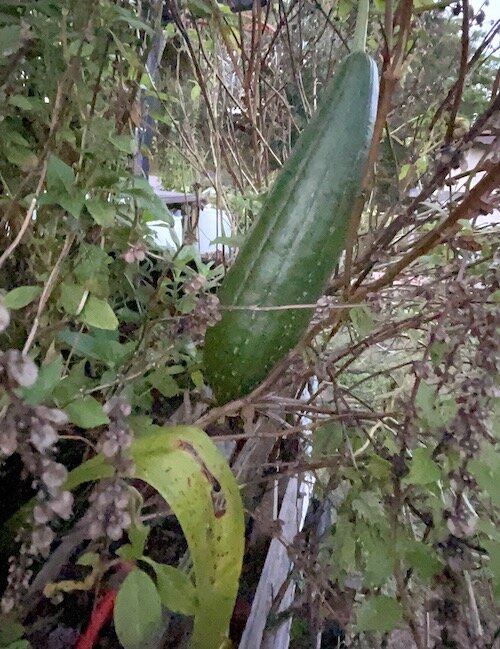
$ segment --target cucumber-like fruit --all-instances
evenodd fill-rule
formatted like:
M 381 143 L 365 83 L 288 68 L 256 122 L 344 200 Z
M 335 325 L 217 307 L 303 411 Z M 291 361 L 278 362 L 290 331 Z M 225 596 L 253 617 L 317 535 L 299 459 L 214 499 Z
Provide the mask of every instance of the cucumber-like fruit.
M 323 98 L 320 108 L 302 132 L 290 156 L 269 193 L 261 212 L 247 235 L 233 266 L 229 270 L 220 288 L 219 299 L 223 306 L 277 306 L 315 303 L 323 293 L 345 246 L 349 221 L 354 204 L 359 195 L 375 122 L 378 93 L 378 75 L 375 62 L 363 52 L 355 52 L 348 55 L 341 64 Z M 206 332 L 204 355 L 206 377 L 220 404 L 247 394 L 261 382 L 275 365 L 299 342 L 312 318 L 313 309 L 289 309 L 281 310 L 225 310 L 221 320 Z

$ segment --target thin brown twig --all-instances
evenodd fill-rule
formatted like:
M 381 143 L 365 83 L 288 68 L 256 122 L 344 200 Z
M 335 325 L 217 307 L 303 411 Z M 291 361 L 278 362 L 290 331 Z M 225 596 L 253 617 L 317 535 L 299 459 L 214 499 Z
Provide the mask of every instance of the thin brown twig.
M 483 198 L 500 185 L 500 162 L 492 165 L 490 172 L 483 177 L 471 190 L 458 207 L 446 217 L 442 223 L 421 237 L 407 254 L 389 267 L 382 277 L 367 285 L 358 289 L 357 293 L 358 299 L 363 297 L 369 292 L 373 292 L 392 283 L 401 271 L 421 256 L 425 254 L 442 241 L 448 235 L 459 220 L 469 218 L 476 213 Z
M 23 222 L 16 236 L 0 257 L 0 268 L 17 247 L 20 243 L 33 218 L 33 216 L 38 200 L 38 198 L 43 189 L 47 171 L 47 157 L 43 163 L 38 183 Z
M 460 107 L 468 66 L 469 38 L 469 0 L 462 0 L 462 10 L 463 14 L 461 42 L 461 52 L 459 72 L 457 80 L 455 84 L 455 88 L 453 100 L 449 112 L 449 119 L 445 139 L 445 144 L 449 144 L 453 139 L 453 134 L 455 127 L 456 118 Z
M 411 202 L 403 213 L 393 220 L 377 238 L 372 247 L 359 262 L 361 266 L 366 264 L 373 249 L 382 250 L 386 249 L 397 233 L 411 222 L 414 212 L 420 204 L 432 196 L 435 190 L 443 184 L 451 167 L 459 161 L 460 157 L 467 147 L 483 130 L 493 116 L 497 114 L 500 109 L 500 92 L 484 112 L 475 122 L 469 131 L 457 146 L 447 165 L 440 165 L 436 171 L 418 195 Z M 357 282 L 358 286 L 373 267 L 373 263 L 366 265 L 362 274 Z
M 485 37 L 470 59 L 467 64 L 467 71 L 470 71 L 471 69 L 480 58 L 485 49 L 491 44 L 497 34 L 500 30 L 500 21 L 497 21 L 490 31 Z M 455 81 L 442 102 L 436 111 L 429 126 L 429 131 L 432 131 L 437 122 L 445 110 L 447 109 L 455 95 L 456 86 L 459 81 Z
M 37 311 L 30 331 L 23 348 L 23 354 L 27 354 L 33 342 L 39 325 L 40 317 L 48 301 L 57 281 L 57 277 L 61 269 L 62 264 L 68 253 L 76 237 L 76 233 L 69 233 L 66 238 L 58 258 L 46 282 L 38 304 Z

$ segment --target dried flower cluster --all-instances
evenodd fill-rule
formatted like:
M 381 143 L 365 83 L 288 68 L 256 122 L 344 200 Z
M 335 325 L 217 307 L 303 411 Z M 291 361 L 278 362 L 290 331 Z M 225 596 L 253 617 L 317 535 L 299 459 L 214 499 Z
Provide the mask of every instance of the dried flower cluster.
M 17 350 L 10 350 L 0 355 L 0 380 L 8 403 L 4 408 L 0 431 L 0 457 L 7 458 L 17 452 L 22 460 L 25 475 L 33 478 L 32 486 L 36 491 L 36 504 L 33 510 L 30 533 L 26 532 L 22 533 L 19 562 L 12 559 L 9 567 L 8 586 L 2 601 L 2 610 L 7 611 L 12 610 L 29 581 L 32 574 L 28 569 L 32 562 L 31 557 L 39 555 L 48 556 L 55 534 L 50 526 L 58 517 L 68 521 L 72 514 L 73 498 L 71 493 L 63 488 L 67 475 L 67 471 L 64 465 L 54 460 L 53 456 L 58 438 L 57 429 L 67 424 L 67 417 L 61 410 L 40 405 L 32 407 L 16 394 L 17 389 L 32 386 L 37 380 L 38 368 L 32 360 Z
M 477 517 L 470 502 L 474 497 L 475 481 L 468 469 L 468 464 L 479 452 L 484 443 L 492 439 L 488 424 L 495 392 L 495 386 L 500 370 L 500 342 L 497 334 L 500 323 L 500 312 L 493 298 L 500 285 L 499 273 L 493 270 L 479 282 L 477 277 L 454 281 L 448 285 L 448 300 L 444 323 L 438 323 L 431 332 L 434 341 L 445 346 L 446 351 L 441 361 L 432 368 L 428 364 L 424 371 L 442 385 L 453 386 L 458 411 L 442 433 L 440 448 L 448 454 L 451 449 L 456 450 L 461 460 L 458 468 L 449 474 L 453 491 L 453 503 L 443 513 L 450 534 L 439 546 L 447 565 L 440 575 L 431 606 L 435 618 L 441 629 L 441 646 L 459 646 L 466 630 L 461 622 L 465 618 L 461 603 L 464 599 L 462 577 L 464 570 L 471 570 L 474 566 L 474 559 L 468 540 L 475 532 Z
M 122 475 L 131 475 L 134 467 L 130 454 L 130 449 L 133 437 L 132 432 L 125 418 L 131 414 L 131 408 L 129 404 L 120 397 L 113 397 L 105 404 L 104 409 L 110 420 L 110 424 L 102 434 L 97 444 L 97 448 L 117 470 Z
M 131 490 L 124 479 L 116 477 L 109 479 L 101 480 L 96 486 L 89 498 L 90 506 L 84 517 L 84 523 L 90 538 L 95 539 L 106 537 L 112 541 L 119 540 L 132 523 L 131 506 Z
M 320 297 L 316 304 L 316 306 L 314 314 L 310 324 L 311 328 L 316 326 L 329 318 L 331 314 L 332 307 L 338 306 L 338 297 L 334 296 L 325 295 Z
M 83 522 L 91 539 L 106 537 L 113 541 L 119 540 L 124 532 L 130 527 L 132 520 L 133 499 L 131 489 L 122 476 L 132 476 L 134 466 L 130 453 L 130 449 L 133 437 L 126 420 L 131 411 L 131 406 L 119 397 L 113 397 L 105 404 L 104 408 L 110 420 L 109 424 L 102 434 L 97 444 L 97 448 L 116 469 L 117 475 L 110 479 L 101 480 L 96 486 L 89 498 L 90 506 L 84 517 Z
M 192 313 L 181 317 L 177 322 L 175 326 L 174 335 L 204 335 L 207 328 L 216 324 L 221 318 L 219 298 L 212 294 L 201 294 Z
M 196 294 L 202 289 L 206 282 L 206 277 L 200 274 L 198 274 L 186 281 L 183 285 L 183 290 L 185 294 Z
M 10 321 L 10 314 L 8 310 L 2 302 L 0 299 L 0 333 L 1 333 L 6 330 L 9 325 Z

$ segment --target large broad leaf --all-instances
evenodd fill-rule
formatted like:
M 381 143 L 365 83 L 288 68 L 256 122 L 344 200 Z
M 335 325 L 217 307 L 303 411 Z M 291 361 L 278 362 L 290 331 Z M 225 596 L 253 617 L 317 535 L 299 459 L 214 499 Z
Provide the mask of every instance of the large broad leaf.
M 135 476 L 153 486 L 167 501 L 176 515 L 184 531 L 193 563 L 197 606 L 195 612 L 194 627 L 191 645 L 194 649 L 219 649 L 226 635 L 237 593 L 244 546 L 244 520 L 242 503 L 238 487 L 231 470 L 210 439 L 202 430 L 192 427 L 180 426 L 169 428 L 162 428 L 151 434 L 135 440 L 132 447 L 132 454 L 136 467 Z M 74 469 L 68 479 L 67 488 L 72 489 L 81 483 L 109 476 L 113 470 L 100 455 Z

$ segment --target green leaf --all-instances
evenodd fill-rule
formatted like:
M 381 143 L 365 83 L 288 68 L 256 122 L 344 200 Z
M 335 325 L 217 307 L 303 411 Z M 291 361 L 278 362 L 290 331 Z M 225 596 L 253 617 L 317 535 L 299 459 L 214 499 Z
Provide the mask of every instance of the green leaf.
M 350 308 L 349 315 L 357 334 L 361 339 L 367 336 L 374 330 L 376 323 L 376 319 L 372 311 L 366 306 Z
M 171 611 L 185 615 L 192 616 L 196 614 L 198 603 L 195 586 L 188 576 L 180 570 L 174 567 L 167 565 L 158 563 L 144 556 L 143 561 L 147 562 L 154 570 L 156 575 L 157 588 L 163 605 Z
M 113 368 L 121 364 L 128 357 L 133 353 L 136 343 L 133 341 L 123 344 L 113 339 L 104 339 L 99 334 L 109 334 L 114 335 L 114 332 L 108 330 L 96 329 L 92 333 L 92 335 L 66 330 L 59 333 L 57 339 L 66 344 L 75 352 L 81 356 L 101 361 Z
M 28 171 L 34 169 L 38 163 L 38 159 L 35 153 L 30 149 L 24 147 L 8 146 L 5 149 L 5 155 L 8 161 L 24 171 Z
M 115 314 L 112 309 L 106 301 L 90 295 L 86 302 L 81 315 L 82 319 L 87 325 L 106 330 L 117 330 L 119 322 Z
M 500 454 L 494 450 L 493 446 L 483 448 L 480 458 L 472 460 L 468 465 L 468 469 L 477 482 L 479 486 L 491 499 L 495 505 L 500 506 Z
M 98 553 L 94 552 L 86 552 L 77 559 L 76 563 L 77 565 L 94 567 L 98 565 L 100 561 L 100 557 Z
M 202 388 L 204 384 L 204 382 L 203 373 L 199 370 L 194 370 L 190 375 L 191 379 L 193 383 L 196 388 Z
M 353 500 L 352 507 L 354 511 L 366 521 L 374 522 L 384 518 L 385 514 L 384 508 L 380 494 L 375 492 L 366 491 L 360 493 L 357 498 Z
M 493 587 L 495 598 L 500 601 L 500 543 L 490 540 L 486 540 L 483 544 L 489 556 L 489 569 L 492 575 Z
M 82 305 L 82 301 L 87 290 L 83 286 L 63 282 L 60 287 L 60 292 L 59 303 L 66 313 L 72 315 L 77 315 Z
M 167 368 L 160 368 L 149 374 L 147 378 L 148 382 L 160 392 L 164 396 L 168 398 L 172 397 L 180 393 L 180 389 L 178 383 L 171 375 Z
M 233 248 L 240 248 L 244 240 L 244 235 L 240 234 L 237 234 L 233 236 L 219 236 L 210 241 L 210 245 L 218 245 L 216 244 L 227 246 Z
M 65 406 L 65 410 L 71 422 L 81 428 L 88 429 L 109 423 L 109 418 L 105 413 L 102 406 L 97 400 L 90 396 L 85 396 Z
M 423 420 L 424 424 L 432 430 L 435 430 L 447 424 L 455 415 L 457 411 L 457 407 L 455 399 L 442 397 L 436 393 L 436 388 L 422 380 L 417 391 L 416 403 L 420 418 Z
M 24 633 L 24 627 L 18 620 L 15 614 L 11 613 L 6 615 L 0 615 L 0 647 L 8 646 L 9 644 L 21 639 L 21 638 Z
M 192 102 L 196 102 L 200 96 L 201 93 L 201 89 L 198 83 L 194 82 L 193 81 L 193 86 L 191 90 L 190 97 Z
M 399 180 L 401 181 L 405 179 L 410 171 L 412 165 L 408 164 L 403 164 L 400 169 L 399 174 Z
M 47 166 L 47 186 L 49 190 L 59 190 L 64 189 L 69 194 L 73 187 L 75 181 L 75 177 L 73 169 L 59 158 L 52 154 L 49 158 Z
M 125 22 L 129 28 L 132 28 L 140 30 L 152 35 L 153 35 L 153 30 L 151 26 L 141 20 L 139 20 L 134 12 L 121 7 L 115 5 L 113 8 L 117 15 L 113 22 Z
M 109 293 L 109 266 L 112 260 L 106 251 L 95 245 L 85 244 L 81 244 L 79 250 L 80 255 L 74 269 L 74 276 L 78 284 L 90 291 L 94 295 L 98 297 L 106 297 Z
M 436 464 L 431 457 L 431 449 L 422 447 L 414 450 L 412 459 L 410 463 L 410 470 L 408 475 L 404 480 L 405 484 L 424 485 L 438 481 L 441 477 L 441 471 L 439 465 Z
M 402 620 L 402 609 L 400 604 L 393 598 L 383 595 L 366 597 L 366 599 L 357 610 L 357 621 L 356 626 L 357 630 L 363 632 L 372 631 L 387 632 L 396 628 Z
M 13 106 L 18 108 L 24 111 L 30 111 L 39 109 L 40 105 L 38 101 L 34 100 L 28 98 L 23 95 L 12 95 L 9 99 L 8 103 Z
M 3 298 L 4 305 L 9 309 L 14 310 L 23 308 L 35 300 L 41 293 L 41 288 L 37 286 L 20 286 L 8 292 Z
M 83 192 L 76 191 L 73 189 L 71 193 L 66 194 L 60 193 L 54 198 L 54 202 L 62 207 L 66 211 L 70 214 L 75 218 L 79 217 L 82 211 L 85 199 Z
M 127 135 L 111 135 L 108 140 L 120 151 L 126 154 L 130 155 L 134 154 L 136 147 L 136 141 L 134 137 Z
M 138 554 L 138 556 L 144 552 L 145 545 L 150 532 L 150 528 L 139 522 L 134 524 L 129 528 L 128 533 L 129 540 L 131 544 L 134 549 Z
M 5 145 L 9 145 L 13 144 L 17 146 L 25 147 L 26 148 L 30 148 L 30 142 L 18 131 L 13 129 L 9 123 L 9 128 L 6 133 L 2 134 L 5 139 Z
M 161 601 L 157 590 L 151 578 L 142 570 L 135 568 L 126 577 L 118 593 L 114 609 L 114 620 L 115 630 L 119 640 L 124 649 L 141 649 L 157 630 L 161 622 Z
M 116 213 L 116 208 L 111 204 L 105 201 L 96 198 L 94 199 L 88 199 L 85 204 L 88 211 L 95 222 L 103 227 L 110 227 L 114 224 Z
M 369 534 L 368 530 L 364 530 L 364 534 L 360 533 L 360 537 L 366 557 L 365 562 L 365 578 L 368 585 L 373 586 L 382 586 L 393 573 L 394 569 L 394 551 L 387 539 L 380 538 L 373 534 Z
M 172 215 L 164 202 L 156 195 L 146 179 L 142 178 L 134 178 L 132 187 L 122 190 L 123 195 L 133 198 L 138 208 L 149 211 L 152 218 L 164 221 L 173 227 L 174 223 Z
M 191 645 L 192 649 L 219 649 L 226 634 L 236 598 L 244 548 L 244 523 L 243 508 L 238 486 L 228 465 L 209 437 L 199 429 L 187 426 L 164 428 L 133 441 L 131 451 L 136 467 L 134 477 L 146 482 L 156 489 L 170 505 L 184 531 L 193 565 L 196 594 L 199 604 L 196 611 Z M 72 490 L 81 483 L 112 475 L 113 469 L 102 456 L 97 456 L 71 471 L 65 487 Z
M 30 406 L 35 406 L 45 401 L 52 393 L 54 389 L 60 382 L 63 368 L 63 362 L 62 358 L 59 354 L 50 364 L 40 367 L 37 380 L 30 388 L 23 388 L 22 393 L 25 400 Z
M 3 58 L 9 56 L 19 50 L 21 46 L 21 28 L 18 23 L 15 25 L 10 25 L 0 28 L 0 54 Z
M 69 374 L 63 377 L 54 389 L 52 397 L 58 407 L 62 407 L 80 397 L 84 390 L 89 388 L 93 382 L 91 378 L 86 375 L 86 368 L 87 362 L 84 360 L 76 363 L 69 372 Z
M 330 455 L 336 452 L 342 444 L 344 437 L 342 426 L 337 422 L 327 422 L 316 429 L 313 434 L 313 453 L 315 457 L 327 455 Z
M 349 520 L 348 515 L 342 514 L 338 518 L 333 539 L 334 555 L 337 559 L 332 565 L 334 571 L 331 577 L 338 578 L 341 572 L 334 572 L 340 569 L 346 571 L 354 570 L 356 566 L 356 540 L 357 536 L 355 531 L 355 527 Z
M 378 455 L 374 454 L 369 459 L 367 466 L 368 471 L 370 472 L 372 476 L 379 480 L 388 480 L 391 474 L 392 468 L 391 463 L 387 460 Z
M 417 574 L 428 583 L 442 569 L 443 565 L 434 549 L 430 546 L 424 543 L 417 541 L 408 541 L 404 556 L 410 567 L 414 569 Z
M 117 550 L 117 554 L 124 559 L 130 561 L 135 561 L 142 558 L 146 541 L 149 534 L 150 529 L 141 523 L 139 525 L 133 524 L 129 529 L 127 533 L 130 543 L 122 546 Z

